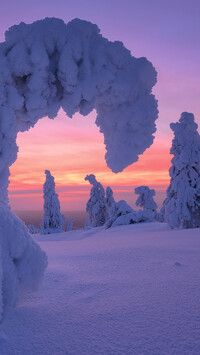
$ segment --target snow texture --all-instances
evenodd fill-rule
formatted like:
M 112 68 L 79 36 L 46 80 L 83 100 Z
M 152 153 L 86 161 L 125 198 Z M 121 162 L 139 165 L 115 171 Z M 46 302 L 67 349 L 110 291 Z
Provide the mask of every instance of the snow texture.
M 108 210 L 106 201 L 105 196 L 105 192 L 103 186 L 96 180 L 95 175 L 91 174 L 85 177 L 85 180 L 90 182 L 89 183 L 93 186 L 90 193 L 90 198 L 87 203 L 86 207 L 86 211 L 89 215 L 89 217 L 87 221 L 86 222 L 86 226 L 97 227 L 103 226 L 108 219 Z
M 136 188 L 135 189 L 135 193 L 139 195 L 139 196 L 136 202 L 136 206 L 140 206 L 141 207 L 145 210 L 146 209 L 155 212 L 157 208 L 157 205 L 153 198 L 154 195 L 155 197 L 155 190 L 153 189 L 149 189 L 149 187 L 147 186 L 140 186 Z
M 199 319 L 200 301 L 200 282 L 199 278 L 200 262 L 200 240 L 199 229 L 187 230 L 171 230 L 166 223 L 143 223 L 117 227 L 106 230 L 102 228 L 95 228 L 35 237 L 48 256 L 49 264 L 44 280 L 38 292 L 24 294 L 16 309 L 6 308 L 6 315 L 3 322 L 0 326 L 0 355 L 56 355 L 77 354 L 92 355 L 96 354 L 115 355 L 195 355 L 200 354 L 200 323 Z
M 1 322 L 3 314 L 3 272 L 2 257 L 2 251 L 1 242 L 0 244 L 0 322 Z
M 60 203 L 58 198 L 58 194 L 55 191 L 55 185 L 54 178 L 48 170 L 45 170 L 46 178 L 46 180 L 43 187 L 44 205 L 44 217 L 42 222 L 41 223 L 41 234 L 48 234 L 62 232 L 64 231 L 64 226 L 66 221 L 66 217 L 62 214 L 60 212 Z
M 9 172 L 8 168 L 17 159 L 17 150 L 16 139 L 18 131 L 25 131 L 34 126 L 39 119 L 44 117 L 55 118 L 61 106 L 70 118 L 76 112 L 86 115 L 94 109 L 97 113 L 96 123 L 104 135 L 104 139 L 107 151 L 106 158 L 108 166 L 115 172 L 121 171 L 127 166 L 138 160 L 138 155 L 143 153 L 153 142 L 157 115 L 157 102 L 151 92 L 156 82 L 156 72 L 151 63 L 145 58 L 135 58 L 119 41 L 111 42 L 103 38 L 98 27 L 89 22 L 76 19 L 66 24 L 61 19 L 47 18 L 28 25 L 24 23 L 11 27 L 5 34 L 5 42 L 0 44 L 0 113 L 1 123 L 0 130 L 1 142 L 0 171 L 1 189 L 6 197 Z
M 163 207 L 161 211 L 171 228 L 193 228 L 200 227 L 200 136 L 197 130 L 198 126 L 194 121 L 194 117 L 192 113 L 183 112 L 178 123 L 171 123 L 170 126 L 174 133 L 174 137 L 170 153 L 174 155 L 171 161 L 172 165 L 169 171 L 170 177 L 171 177 L 170 184 L 167 190 L 167 196 L 163 204 Z
M 26 287 L 35 288 L 42 278 L 45 269 L 47 265 L 47 259 L 46 255 L 34 241 L 31 237 L 26 226 L 16 215 L 11 212 L 9 208 L 0 203 L 0 246 L 1 259 L 0 282 L 1 286 L 0 305 L 0 315 L 3 311 L 3 306 L 8 305 L 15 305 L 20 295 L 20 291 Z
M 132 224 L 146 222 L 151 222 L 155 220 L 155 211 L 150 210 L 152 209 L 147 209 L 136 211 L 129 206 L 124 200 L 120 200 L 114 205 L 113 206 L 110 217 L 105 224 L 105 228 L 115 227 L 115 226 Z
M 106 201 L 108 214 L 109 218 L 113 215 L 114 211 L 115 211 L 116 201 L 114 200 L 113 193 L 112 189 L 108 186 L 106 189 Z
M 106 229 L 111 227 L 112 226 L 118 225 L 118 220 L 119 218 L 119 221 L 122 221 L 122 223 L 119 222 L 119 224 L 125 224 L 129 224 L 130 220 L 130 218 L 129 217 L 136 213 L 124 200 L 120 200 L 114 205 L 111 211 L 111 215 L 107 222 L 106 221 L 105 227 Z
M 44 117 L 55 118 L 61 107 L 71 118 L 76 111 L 85 116 L 95 108 L 97 114 L 96 123 L 103 134 L 107 152 L 106 159 L 108 166 L 115 172 L 121 171 L 127 166 L 138 160 L 138 155 L 142 153 L 153 143 L 155 129 L 155 121 L 158 115 L 157 102 L 151 92 L 156 82 L 156 72 L 151 63 L 145 58 L 134 58 L 121 42 L 111 42 L 102 37 L 97 26 L 85 21 L 76 19 L 66 24 L 61 20 L 53 18 L 47 18 L 27 25 L 23 23 L 12 27 L 5 33 L 5 42 L 0 44 L 0 201 L 2 213 L 0 220 L 2 251 L 6 255 L 4 262 L 8 268 L 9 282 L 5 282 L 4 301 L 6 293 L 9 302 L 13 303 L 16 298 L 17 280 L 25 278 L 15 276 L 22 269 L 16 266 L 15 259 L 9 251 L 10 247 L 15 253 L 8 241 L 13 238 L 19 239 L 17 244 L 13 240 L 13 244 L 20 253 L 20 265 L 24 265 L 26 272 L 34 278 L 35 274 L 32 269 L 32 261 L 28 261 L 28 255 L 35 261 L 36 269 L 41 278 L 46 260 L 44 255 L 31 240 L 28 233 L 23 224 L 13 215 L 8 207 L 9 166 L 17 159 L 18 148 L 16 143 L 17 133 L 25 131 L 34 126 L 38 120 Z M 8 234 L 12 228 L 12 236 Z

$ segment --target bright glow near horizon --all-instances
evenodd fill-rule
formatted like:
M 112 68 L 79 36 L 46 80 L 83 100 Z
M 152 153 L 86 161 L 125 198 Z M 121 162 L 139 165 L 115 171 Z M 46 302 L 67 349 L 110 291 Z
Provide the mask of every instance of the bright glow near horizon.
M 105 152 L 105 147 L 103 143 L 103 136 L 99 131 L 94 122 L 96 114 L 95 111 L 86 117 L 82 117 L 77 113 L 73 119 L 68 118 L 63 111 L 60 111 L 57 118 L 52 120 L 45 118 L 39 121 L 34 128 L 27 132 L 18 134 L 18 141 L 19 151 L 18 158 L 11 168 L 10 187 L 10 200 L 13 208 L 22 210 L 25 204 L 26 208 L 31 209 L 42 209 L 42 194 L 41 192 L 45 177 L 44 170 L 49 169 L 55 178 L 58 193 L 59 191 L 62 208 L 66 210 L 73 209 L 83 209 L 88 198 L 90 187 L 88 183 L 83 179 L 87 174 L 94 173 L 99 181 L 105 186 L 109 185 L 113 187 L 115 192 L 122 197 L 130 193 L 128 186 L 132 186 L 132 196 L 129 200 L 134 200 L 133 191 L 135 186 L 146 184 L 150 186 L 156 186 L 163 189 L 168 184 L 169 180 L 168 170 L 170 162 L 169 149 L 169 141 L 162 138 L 157 137 L 153 145 L 142 155 L 137 163 L 127 168 L 122 173 L 114 174 L 107 166 L 104 158 Z M 85 190 L 80 189 L 85 186 Z

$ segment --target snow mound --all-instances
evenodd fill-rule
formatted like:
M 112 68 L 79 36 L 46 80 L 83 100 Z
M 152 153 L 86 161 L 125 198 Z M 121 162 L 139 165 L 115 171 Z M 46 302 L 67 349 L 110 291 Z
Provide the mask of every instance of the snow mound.
M 1 255 L 0 284 L 1 289 L 0 296 L 0 313 L 3 313 L 3 305 L 15 305 L 19 297 L 21 287 L 35 288 L 41 280 L 45 269 L 47 265 L 47 258 L 45 254 L 30 236 L 28 230 L 23 222 L 5 206 L 0 204 L 0 244 L 1 248 L 0 251 Z
M 200 284 L 199 280 L 200 258 L 200 240 L 199 229 L 187 230 L 171 230 L 167 224 L 154 222 L 137 224 L 112 228 L 106 230 L 102 227 L 93 228 L 89 231 L 81 230 L 35 237 L 48 255 L 49 265 L 39 292 L 33 293 L 25 293 L 17 308 L 6 308 L 6 316 L 0 326 L 0 355 L 59 355 L 74 354 L 137 355 L 141 354 L 156 355 L 195 355 L 200 354 L 200 324 L 199 320 L 200 300 Z M 178 261 L 183 267 L 174 266 Z
M 155 212 L 149 209 L 142 210 L 136 211 L 131 208 L 124 200 L 120 200 L 113 206 L 111 215 L 107 222 L 105 224 L 105 228 L 115 227 L 115 226 L 132 224 L 144 222 L 151 222 L 155 220 Z

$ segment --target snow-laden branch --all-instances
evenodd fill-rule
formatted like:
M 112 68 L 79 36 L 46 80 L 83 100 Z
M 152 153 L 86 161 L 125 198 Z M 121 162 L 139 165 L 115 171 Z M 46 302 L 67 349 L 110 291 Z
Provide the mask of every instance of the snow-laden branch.
M 11 27 L 5 34 L 5 42 L 0 45 L 0 83 L 1 149 L 0 166 L 11 164 L 16 160 L 17 155 L 16 136 L 17 132 L 27 130 L 41 118 L 47 116 L 51 118 L 55 118 L 61 106 L 68 116 L 72 117 L 75 112 L 80 112 L 83 116 L 88 114 L 95 108 L 97 112 L 96 123 L 103 134 L 107 152 L 106 157 L 108 166 L 115 172 L 121 171 L 127 166 L 137 161 L 138 155 L 143 153 L 152 143 L 155 130 L 155 122 L 158 112 L 155 97 L 151 94 L 152 88 L 156 82 L 156 72 L 151 63 L 145 58 L 134 58 L 121 42 L 111 42 L 102 37 L 97 26 L 86 21 L 76 19 L 66 24 L 61 19 L 47 18 L 28 25 L 21 23 L 20 25 Z
M 46 258 L 40 249 L 31 239 L 27 230 L 22 222 L 16 219 L 9 209 L 7 192 L 9 175 L 9 167 L 16 160 L 18 148 L 16 143 L 17 133 L 21 131 L 25 131 L 34 126 L 39 119 L 44 117 L 55 118 L 61 106 L 68 116 L 72 117 L 76 111 L 85 116 L 95 108 L 97 114 L 96 123 L 103 134 L 107 152 L 106 159 L 108 165 L 114 173 L 121 171 L 127 166 L 138 160 L 138 155 L 143 153 L 152 143 L 155 130 L 155 122 L 158 112 L 155 97 L 151 94 L 152 88 L 156 82 L 156 72 L 151 63 L 145 58 L 134 58 L 121 42 L 111 42 L 102 37 L 97 26 L 85 21 L 76 19 L 66 24 L 61 20 L 53 18 L 47 18 L 28 25 L 22 23 L 9 29 L 5 35 L 5 42 L 0 44 L 0 212 L 0 240 L 3 258 L 3 282 L 0 274 L 0 281 L 3 294 L 3 303 L 13 304 L 17 298 L 19 283 L 25 283 L 27 278 L 30 284 L 41 278 L 46 264 Z M 2 308 L 0 299 L 0 313 Z

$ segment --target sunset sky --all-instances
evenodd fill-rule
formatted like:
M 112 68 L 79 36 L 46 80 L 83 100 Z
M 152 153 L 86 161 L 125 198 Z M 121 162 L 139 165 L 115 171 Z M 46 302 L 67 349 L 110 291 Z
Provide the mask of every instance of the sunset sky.
M 64 112 L 60 111 L 57 118 L 53 120 L 46 118 L 41 119 L 34 128 L 27 132 L 18 134 L 18 142 L 19 150 L 18 159 L 11 168 L 9 195 L 11 205 L 14 210 L 42 209 L 42 186 L 45 178 L 44 169 L 50 170 L 55 179 L 56 184 L 63 210 L 80 210 L 85 209 L 85 204 L 89 197 L 90 186 L 83 179 L 88 174 L 93 173 L 104 186 L 111 186 L 114 191 L 116 200 L 125 199 L 134 207 L 135 198 L 133 192 L 135 187 L 139 185 L 147 185 L 156 189 L 158 203 L 162 201 L 169 179 L 168 171 L 171 158 L 169 151 L 171 145 L 172 133 L 168 123 L 177 121 L 183 111 L 193 112 L 197 123 L 200 125 L 200 0 L 194 0 L 187 1 L 181 0 L 105 0 L 61 0 L 51 1 L 3 0 L 1 4 L 0 21 L 1 25 L 0 40 L 4 41 L 4 33 L 9 27 L 22 21 L 28 23 L 47 17 L 57 17 L 63 19 L 66 23 L 76 17 L 90 21 L 97 24 L 101 31 L 102 35 L 112 41 L 120 39 L 135 57 L 145 57 L 152 62 L 158 73 L 158 81 L 153 91 L 158 101 L 159 115 L 154 144 L 140 157 L 139 161 L 118 174 L 112 173 L 107 167 L 104 159 L 105 151 L 102 135 L 95 124 L 95 111 L 85 118 L 76 113 L 73 119 L 68 118 Z

